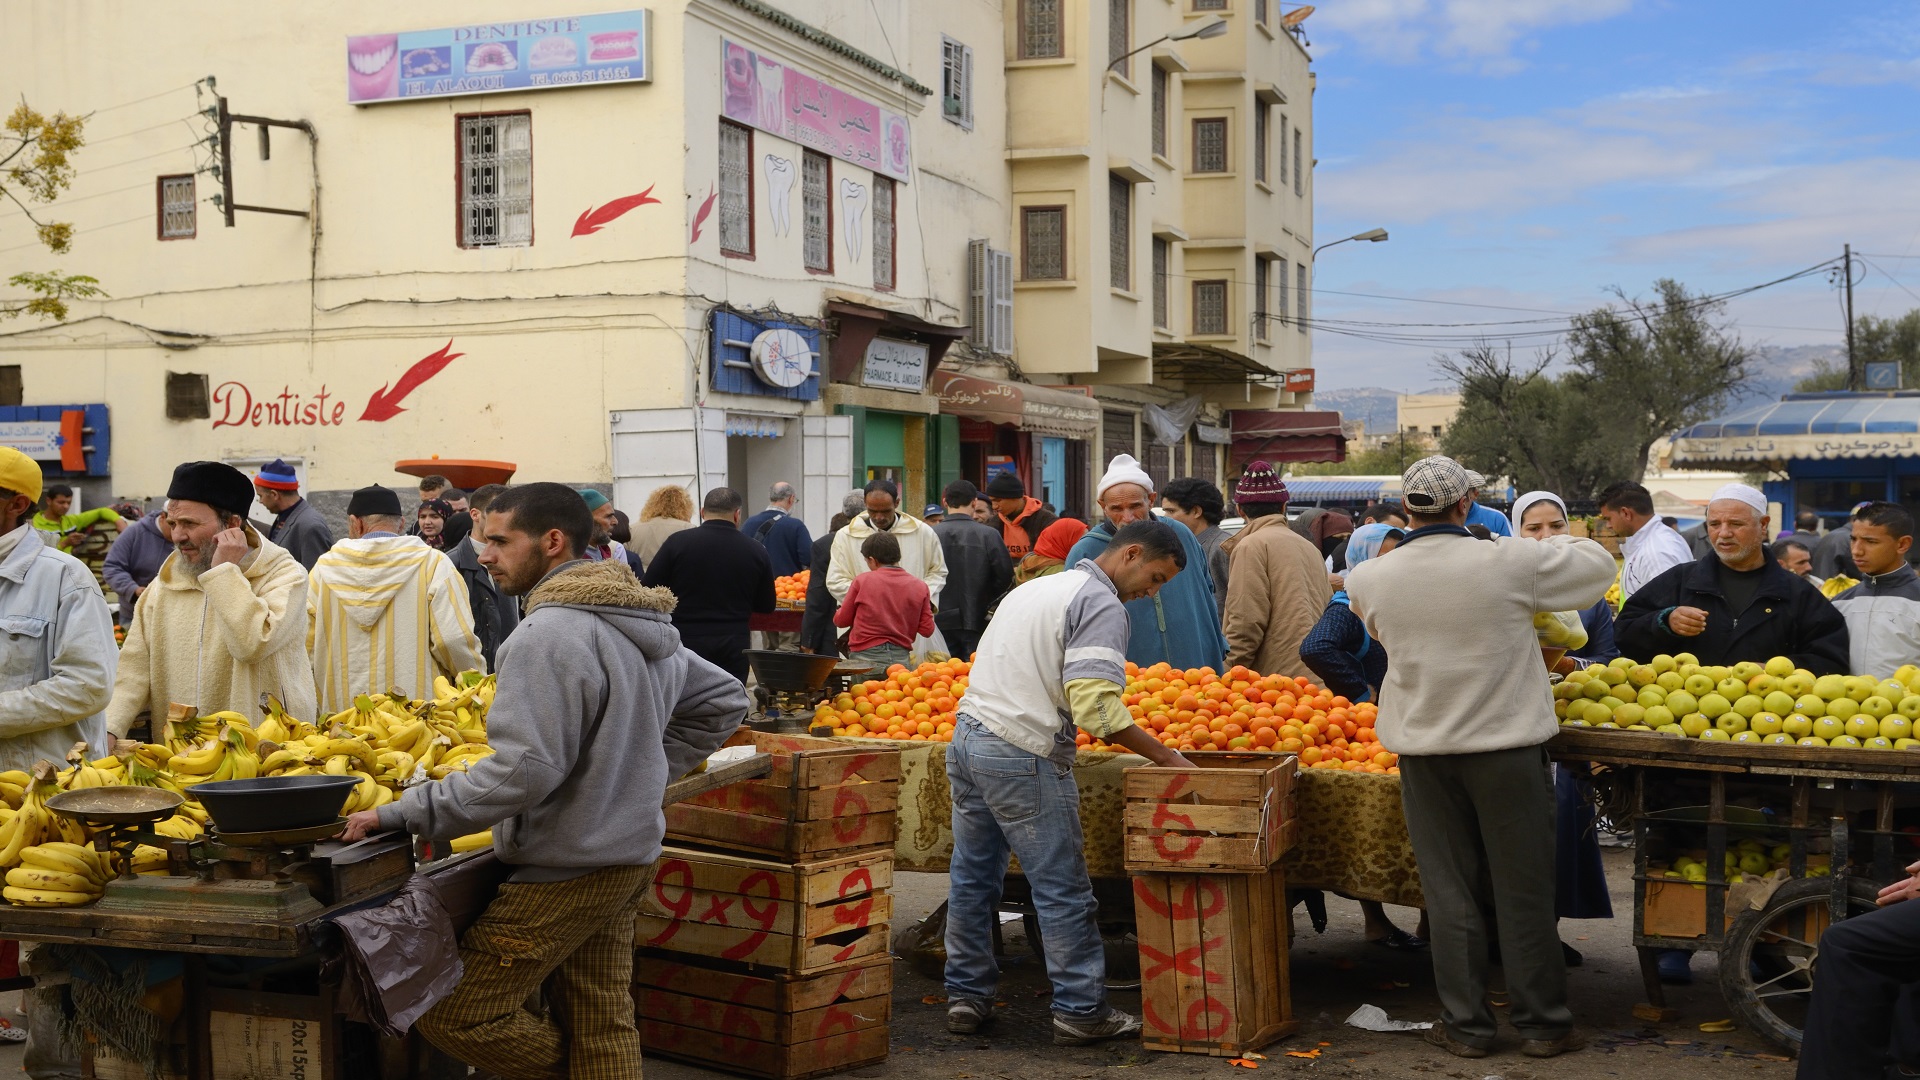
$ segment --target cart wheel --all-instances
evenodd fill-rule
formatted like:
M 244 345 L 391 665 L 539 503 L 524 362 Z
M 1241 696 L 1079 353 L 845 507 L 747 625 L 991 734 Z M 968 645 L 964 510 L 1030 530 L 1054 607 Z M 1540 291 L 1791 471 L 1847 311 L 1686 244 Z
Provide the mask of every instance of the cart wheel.
M 1819 936 L 1831 922 L 1829 906 L 1832 882 L 1825 877 L 1792 881 L 1779 888 L 1762 911 L 1742 911 L 1727 932 L 1719 957 L 1720 983 L 1724 999 L 1743 1024 L 1785 1049 L 1799 1050 L 1818 957 Z M 1849 882 L 1848 917 L 1876 910 L 1877 889 L 1858 879 Z

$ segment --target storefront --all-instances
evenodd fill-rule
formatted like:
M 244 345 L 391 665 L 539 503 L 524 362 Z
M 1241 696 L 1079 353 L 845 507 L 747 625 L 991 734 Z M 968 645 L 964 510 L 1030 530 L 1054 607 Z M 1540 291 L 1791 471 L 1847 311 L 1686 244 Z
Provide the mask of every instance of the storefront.
M 1249 460 L 1263 460 L 1278 464 L 1297 462 L 1340 462 L 1345 460 L 1346 446 L 1339 412 L 1315 411 L 1235 410 L 1231 412 L 1230 479 L 1237 478 Z
M 984 487 L 994 472 L 1009 471 L 1020 478 L 1028 493 L 1066 514 L 1085 515 L 1090 509 L 1091 441 L 1100 430 L 1101 412 L 1096 402 L 1082 388 L 1046 387 L 942 371 L 934 379 L 943 418 L 955 421 L 959 476 Z
M 891 310 L 836 300 L 826 306 L 831 335 L 823 399 L 836 415 L 851 417 L 850 479 L 856 487 L 876 479 L 889 479 L 901 488 L 903 508 L 917 517 L 928 503 L 937 502 L 943 484 L 961 475 L 953 422 L 941 416 L 938 392 L 930 386 L 951 343 L 965 336 L 965 328 L 935 324 Z

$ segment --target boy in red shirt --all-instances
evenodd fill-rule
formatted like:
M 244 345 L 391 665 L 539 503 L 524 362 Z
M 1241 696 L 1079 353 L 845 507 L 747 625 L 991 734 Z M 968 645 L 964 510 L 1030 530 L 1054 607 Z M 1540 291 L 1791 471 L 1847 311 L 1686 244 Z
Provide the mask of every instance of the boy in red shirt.
M 855 577 L 833 620 L 836 626 L 851 627 L 848 644 L 851 658 L 875 663 L 882 670 L 908 661 L 914 639 L 933 635 L 935 624 L 928 586 L 900 567 L 901 551 L 897 538 L 890 533 L 877 532 L 864 539 L 860 549 L 870 571 Z

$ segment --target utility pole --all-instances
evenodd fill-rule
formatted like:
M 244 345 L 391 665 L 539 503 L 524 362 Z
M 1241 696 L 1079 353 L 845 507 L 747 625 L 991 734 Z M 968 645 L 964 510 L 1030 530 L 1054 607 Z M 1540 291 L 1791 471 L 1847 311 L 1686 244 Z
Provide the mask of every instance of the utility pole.
M 1853 296 L 1854 281 L 1852 274 L 1851 247 L 1850 243 L 1843 245 L 1844 299 L 1846 326 L 1846 341 L 1848 368 L 1848 386 L 1851 391 L 1859 392 L 1865 389 L 1864 367 L 1856 353 L 1855 338 Z
M 235 212 L 240 210 L 281 215 L 309 217 L 308 211 L 239 204 L 235 202 L 233 190 L 232 127 L 235 123 L 259 125 L 259 143 L 261 160 L 270 158 L 269 127 L 282 127 L 303 132 L 313 141 L 317 141 L 313 126 L 305 120 L 288 121 L 257 116 L 234 114 L 229 111 L 226 97 L 220 95 L 213 111 L 218 133 L 219 168 L 217 175 L 222 189 L 219 201 L 227 228 L 235 226 Z

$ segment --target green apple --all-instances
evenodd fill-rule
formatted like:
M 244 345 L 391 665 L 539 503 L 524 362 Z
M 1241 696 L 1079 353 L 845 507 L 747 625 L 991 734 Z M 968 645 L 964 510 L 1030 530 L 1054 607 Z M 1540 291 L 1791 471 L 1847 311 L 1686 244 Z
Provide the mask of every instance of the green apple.
M 1710 741 L 1731 742 L 1731 737 L 1728 732 L 1715 728 L 1709 728 L 1703 731 L 1699 737 L 1703 741 Z
M 1677 666 L 1677 662 L 1674 656 L 1666 654 L 1659 654 L 1654 656 L 1650 663 L 1657 673 L 1665 673 L 1674 671 Z
M 1707 880 L 1706 868 L 1698 863 L 1692 863 L 1681 868 L 1680 872 L 1684 880 L 1699 882 Z
M 1592 725 L 1599 729 L 1620 730 L 1619 725 L 1610 721 L 1607 721 Z
M 1884 718 L 1893 712 L 1893 702 L 1886 697 L 1876 693 L 1861 702 L 1860 711 L 1877 719 Z
M 1826 675 L 1816 679 L 1813 686 L 1812 692 L 1825 700 L 1830 701 L 1846 696 L 1848 687 L 1846 677 L 1838 675 Z
M 1719 681 L 1716 685 L 1716 692 L 1730 701 L 1734 700 L 1748 693 L 1748 688 L 1745 680 L 1730 676 Z
M 1731 736 L 1749 730 L 1749 725 L 1747 717 L 1735 711 L 1728 711 L 1715 718 L 1715 727 Z
M 1593 678 L 1588 680 L 1581 685 L 1581 695 L 1590 700 L 1598 700 L 1608 695 L 1610 688 L 1608 684 L 1599 678 Z
M 1733 742 L 1738 743 L 1746 743 L 1759 744 L 1762 737 L 1750 730 L 1741 730 L 1733 733 L 1731 737 Z
M 1909 738 L 1896 739 L 1894 744 L 1896 750 L 1909 750 L 1920 748 L 1920 739 Z
M 1875 680 L 1869 677 L 1855 677 L 1849 679 L 1847 696 L 1857 703 L 1863 702 L 1877 692 L 1878 684 Z
M 1841 720 L 1829 715 L 1814 719 L 1812 734 L 1829 742 L 1845 735 L 1845 723 Z
M 1697 673 L 1687 677 L 1684 683 L 1684 689 L 1696 696 L 1702 696 L 1714 691 L 1717 681 L 1704 674 Z
M 1690 665 L 1699 665 L 1699 660 L 1695 655 L 1689 652 L 1682 652 L 1673 655 L 1677 666 Z
M 1723 696 L 1717 693 L 1709 693 L 1701 697 L 1698 706 L 1698 710 L 1710 719 L 1715 719 L 1731 710 L 1731 703 Z
M 1843 734 L 1829 740 L 1829 745 L 1835 748 L 1846 748 L 1857 749 L 1862 747 L 1861 741 L 1854 736 Z
M 1908 718 L 1896 714 L 1880 719 L 1880 734 L 1890 739 L 1897 740 L 1909 737 L 1912 733 L 1912 723 Z
M 1871 750 L 1883 750 L 1890 751 L 1895 749 L 1893 741 L 1885 737 L 1873 737 L 1863 741 L 1863 748 Z
M 1811 693 L 1816 681 L 1810 673 L 1798 669 L 1781 680 L 1781 690 L 1796 697 Z
M 1700 738 L 1713 727 L 1712 722 L 1702 714 L 1694 711 L 1683 716 L 1679 723 L 1687 737 Z
M 1657 732 L 1662 734 L 1679 737 L 1686 737 L 1686 731 L 1677 723 L 1669 723 L 1656 728 Z
M 1739 862 L 1740 870 L 1746 874 L 1760 875 L 1767 873 L 1770 869 L 1770 864 L 1766 854 L 1758 852 L 1747 852 L 1741 856 Z
M 1911 694 L 1896 701 L 1896 712 L 1910 720 L 1920 720 L 1920 694 Z
M 1733 666 L 1732 672 L 1734 676 L 1744 680 L 1750 679 L 1756 675 L 1764 673 L 1763 665 L 1750 661 L 1742 661 Z
M 1878 737 L 1880 733 L 1878 721 L 1864 713 L 1860 713 L 1848 718 L 1845 723 L 1846 734 L 1863 741 Z
M 1788 861 L 1791 855 L 1791 846 L 1787 844 L 1779 844 L 1772 847 L 1768 853 L 1771 860 L 1776 863 L 1784 863 Z
M 1826 715 L 1834 717 L 1843 722 L 1860 712 L 1860 704 L 1847 696 L 1828 702 L 1826 709 Z
M 1806 693 L 1797 698 L 1795 704 L 1795 711 L 1811 717 L 1825 716 L 1827 709 L 1827 701 L 1816 694 Z
M 1782 716 L 1793 711 L 1795 702 L 1793 696 L 1787 694 L 1783 691 L 1776 690 L 1767 694 L 1763 700 L 1764 711 L 1774 713 Z
M 1887 699 L 1893 702 L 1897 702 L 1908 693 L 1904 685 L 1894 680 L 1885 680 L 1878 684 L 1876 691 L 1876 695 Z
M 1652 733 L 1653 729 L 1643 724 L 1628 725 L 1624 730 Z
M 1772 676 L 1762 673 L 1747 680 L 1747 692 L 1763 696 L 1778 689 L 1779 680 Z
M 1653 683 L 1659 674 L 1649 665 L 1635 665 L 1627 670 L 1628 683 L 1636 687 L 1644 687 Z
M 1670 692 L 1683 689 L 1684 683 L 1684 678 L 1676 672 L 1670 670 L 1661 673 L 1657 678 L 1655 684 L 1664 690 Z
M 1562 726 L 1578 728 L 1587 728 L 1591 726 L 1586 721 L 1577 719 L 1571 719 L 1563 722 Z
M 1734 699 L 1732 706 L 1733 711 L 1750 718 L 1765 710 L 1762 697 L 1750 694 Z
M 1793 713 L 1782 717 L 1782 731 L 1796 740 L 1812 735 L 1813 718 L 1801 713 Z
M 1766 673 L 1777 678 L 1784 678 L 1792 673 L 1795 666 L 1791 659 L 1781 656 L 1777 656 L 1768 660 L 1764 666 Z
M 1610 695 L 1601 698 L 1598 704 L 1608 710 L 1609 714 L 1616 712 L 1625 704 L 1620 698 Z
M 1672 710 L 1663 704 L 1646 707 L 1644 722 L 1656 729 L 1676 723 L 1677 719 Z
M 1635 703 L 1624 703 L 1615 709 L 1612 718 L 1614 722 L 1624 727 L 1629 727 L 1645 724 L 1646 709 Z
M 1797 740 L 1796 745 L 1805 746 L 1823 747 L 1829 745 L 1827 740 L 1815 735 L 1810 735 Z
M 1766 736 L 1761 740 L 1768 745 L 1790 745 L 1794 742 L 1794 738 L 1784 732 Z
M 1664 704 L 1677 715 L 1683 715 L 1698 710 L 1698 701 L 1695 695 L 1685 690 L 1675 690 L 1668 693 Z
M 1694 664 L 1687 664 L 1676 667 L 1676 671 L 1683 679 L 1690 678 L 1696 674 L 1701 674 L 1703 673 L 1699 666 Z
M 1731 676 L 1732 670 L 1731 666 L 1719 665 L 1702 668 L 1703 672 L 1711 677 L 1717 683 Z
M 1603 681 L 1611 687 L 1616 686 L 1623 686 L 1627 684 L 1627 678 L 1624 670 L 1617 668 L 1606 668 L 1596 674 L 1596 679 Z
M 1567 702 L 1562 718 L 1569 721 L 1579 720 L 1583 719 L 1589 703 L 1583 698 L 1578 698 Z
M 1771 712 L 1760 712 L 1751 717 L 1749 721 L 1749 729 L 1761 736 L 1772 735 L 1783 731 L 1783 721 L 1781 717 Z
M 1621 656 L 1609 661 L 1607 666 L 1616 670 L 1625 671 L 1637 665 L 1637 661 L 1629 657 Z
M 1562 720 L 1566 719 L 1568 714 L 1568 702 L 1563 699 L 1557 699 L 1554 703 L 1553 710 L 1557 719 Z
M 1637 703 L 1644 707 L 1650 708 L 1664 704 L 1666 697 L 1666 692 L 1657 686 L 1649 685 L 1641 688 L 1636 699 Z

